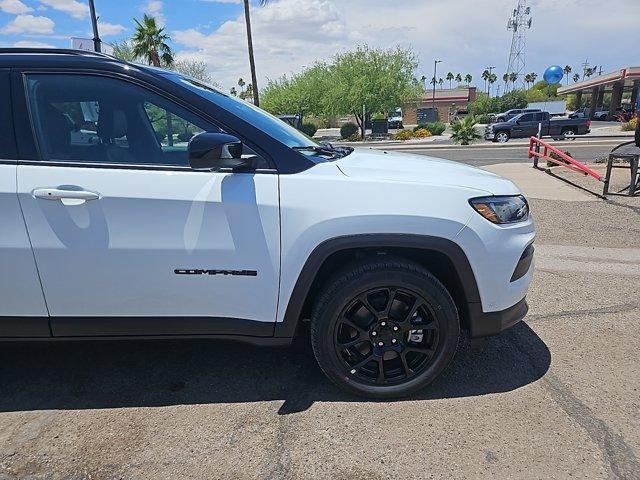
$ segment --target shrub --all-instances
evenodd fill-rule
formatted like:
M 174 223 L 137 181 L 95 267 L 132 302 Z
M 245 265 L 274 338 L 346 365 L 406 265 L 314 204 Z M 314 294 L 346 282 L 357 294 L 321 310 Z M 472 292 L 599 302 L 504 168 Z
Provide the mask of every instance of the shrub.
M 349 139 L 351 137 L 359 131 L 359 129 L 357 125 L 353 123 L 346 123 L 340 128 L 340 132 L 341 138 L 345 139 Z
M 476 117 L 477 122 L 481 124 L 489 124 L 494 123 L 492 116 L 491 116 L 487 114 L 483 114 Z
M 426 123 L 421 123 L 419 124 L 413 128 L 413 132 L 416 132 L 421 129 L 428 129 L 428 124 Z
M 475 126 L 477 122 L 474 115 L 470 115 L 461 120 L 451 123 L 452 131 L 451 140 L 462 145 L 468 145 L 472 143 L 477 139 L 481 138 L 480 133 L 476 130 Z
M 630 121 L 626 122 L 621 125 L 621 130 L 624 131 L 634 131 L 636 128 L 638 121 L 637 117 L 633 117 Z
M 569 163 L 557 154 L 555 152 L 551 152 L 548 156 L 552 158 L 563 163 L 567 164 Z M 551 162 L 547 161 L 547 167 L 553 167 L 558 166 L 558 164 Z M 573 158 L 570 152 L 568 151 L 564 151 L 563 153 L 569 157 Z
M 424 128 L 417 130 L 413 132 L 413 136 L 417 138 L 426 138 L 432 136 L 432 134 L 428 129 Z
M 354 133 L 354 134 L 345 139 L 351 142 L 357 142 L 362 140 L 360 134 L 358 133 Z
M 414 133 L 410 130 L 402 130 L 400 131 L 394 135 L 394 139 L 403 141 L 408 140 L 414 137 Z
M 318 129 L 313 123 L 303 123 L 300 128 L 300 132 L 301 131 L 310 137 L 313 137 Z
M 437 136 L 442 135 L 446 129 L 446 125 L 444 123 L 440 122 L 433 122 L 427 124 L 426 128 L 432 135 L 436 135 Z

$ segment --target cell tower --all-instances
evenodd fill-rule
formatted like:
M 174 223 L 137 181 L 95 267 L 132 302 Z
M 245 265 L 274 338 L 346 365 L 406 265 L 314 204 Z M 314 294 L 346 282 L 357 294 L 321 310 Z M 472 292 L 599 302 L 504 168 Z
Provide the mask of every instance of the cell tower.
M 516 74 L 517 76 L 514 86 L 524 87 L 524 80 L 526 64 L 525 60 L 526 48 L 526 31 L 530 29 L 532 23 L 531 8 L 526 5 L 526 0 L 518 0 L 517 5 L 507 23 L 507 29 L 513 31 L 511 46 L 507 70 L 506 74 Z

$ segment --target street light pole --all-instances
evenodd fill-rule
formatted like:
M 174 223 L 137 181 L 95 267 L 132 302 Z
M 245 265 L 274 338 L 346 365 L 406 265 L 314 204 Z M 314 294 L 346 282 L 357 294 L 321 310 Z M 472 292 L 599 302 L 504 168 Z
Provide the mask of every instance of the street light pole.
M 97 19 L 95 11 L 94 0 L 89 0 L 89 4 L 91 20 L 93 32 L 93 36 L 94 50 L 96 52 L 101 52 L 101 41 L 99 37 L 97 22 Z
M 437 64 L 442 62 L 442 60 L 434 60 L 434 72 L 432 81 L 433 85 L 433 86 L 432 107 L 435 113 L 435 102 L 436 86 L 437 68 Z

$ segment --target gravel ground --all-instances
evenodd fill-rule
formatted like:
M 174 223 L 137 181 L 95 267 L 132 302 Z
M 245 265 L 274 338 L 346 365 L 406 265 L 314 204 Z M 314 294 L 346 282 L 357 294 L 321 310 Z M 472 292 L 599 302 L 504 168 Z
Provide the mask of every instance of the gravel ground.
M 237 344 L 199 341 L 1 344 L 0 354 L 0 479 L 63 479 L 267 479 L 506 478 L 640 478 L 640 361 L 636 352 L 640 339 L 639 307 L 640 263 L 640 200 L 618 197 L 614 200 L 573 203 L 534 199 L 531 203 L 538 227 L 539 260 L 529 297 L 531 309 L 526 321 L 488 342 L 480 351 L 463 340 L 453 363 L 442 378 L 416 398 L 394 402 L 368 402 L 342 394 L 325 379 L 304 344 L 292 349 L 264 349 Z M 625 265 L 621 275 L 594 273 L 593 265 L 613 268 Z M 593 247 L 593 254 L 580 258 L 571 252 L 570 246 Z

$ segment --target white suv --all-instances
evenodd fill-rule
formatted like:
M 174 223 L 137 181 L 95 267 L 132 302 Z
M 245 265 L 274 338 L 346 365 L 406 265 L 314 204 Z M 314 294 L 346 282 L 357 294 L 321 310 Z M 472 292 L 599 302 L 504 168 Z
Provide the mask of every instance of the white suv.
M 122 62 L 107 56 L 76 51 L 0 49 L 0 102 L 11 107 L 0 109 L 0 127 L 11 134 L 0 137 L 0 262 L 0 338 L 65 340 L 81 338 L 198 337 L 229 338 L 267 345 L 287 344 L 310 323 L 311 342 L 319 365 L 331 380 L 353 393 L 386 399 L 410 394 L 433 381 L 454 356 L 462 328 L 474 339 L 496 334 L 523 318 L 527 310 L 525 296 L 532 274 L 534 228 L 525 199 L 512 182 L 479 169 L 433 158 L 321 145 L 258 108 L 176 73 Z

